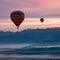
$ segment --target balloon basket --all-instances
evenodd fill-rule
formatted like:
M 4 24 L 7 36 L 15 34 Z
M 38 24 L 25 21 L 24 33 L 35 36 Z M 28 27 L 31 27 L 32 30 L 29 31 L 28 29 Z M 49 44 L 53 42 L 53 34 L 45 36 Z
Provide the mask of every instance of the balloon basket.
M 19 29 L 19 26 L 17 26 L 17 29 Z

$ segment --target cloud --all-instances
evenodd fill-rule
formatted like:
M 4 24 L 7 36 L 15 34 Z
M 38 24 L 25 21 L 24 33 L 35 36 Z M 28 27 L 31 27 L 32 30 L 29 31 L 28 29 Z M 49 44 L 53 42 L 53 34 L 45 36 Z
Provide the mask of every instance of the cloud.
M 55 18 L 56 17 L 58 16 L 58 14 L 60 14 L 59 10 L 60 12 L 60 2 L 59 4 L 60 0 L 34 0 L 36 1 L 32 0 L 12 0 L 14 1 L 6 0 L 0 0 L 0 18 L 4 18 L 7 17 L 5 18 L 9 17 L 10 13 L 15 10 L 21 10 L 25 13 L 26 17 L 38 17 L 46 15 L 48 15 L 49 18 L 50 17 L 54 14 L 56 14 Z M 50 15 L 51 16 L 49 16 L 49 15 Z M 59 16 L 60 16 L 60 15 L 59 15 Z

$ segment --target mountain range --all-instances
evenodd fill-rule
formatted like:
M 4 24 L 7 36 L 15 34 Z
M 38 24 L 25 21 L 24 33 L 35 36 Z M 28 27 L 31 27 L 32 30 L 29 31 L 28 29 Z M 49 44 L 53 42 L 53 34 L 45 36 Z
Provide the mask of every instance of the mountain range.
M 52 45 L 52 43 L 56 44 L 60 43 L 60 28 L 48 28 L 44 29 L 27 29 L 20 32 L 16 31 L 18 32 L 5 31 L 7 32 L 1 31 L 0 32 L 0 44 L 8 44 L 12 43 L 10 44 L 21 43 L 51 43 Z

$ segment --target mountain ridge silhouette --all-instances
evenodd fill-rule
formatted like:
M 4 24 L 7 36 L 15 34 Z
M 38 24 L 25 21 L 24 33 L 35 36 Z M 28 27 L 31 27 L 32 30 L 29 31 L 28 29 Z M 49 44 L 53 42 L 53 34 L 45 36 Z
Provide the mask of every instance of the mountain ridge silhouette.
M 60 43 L 60 28 L 48 28 L 46 29 L 27 29 L 20 32 L 12 32 L 8 31 L 4 32 L 5 31 L 0 31 L 0 44 L 4 44 L 15 43 Z

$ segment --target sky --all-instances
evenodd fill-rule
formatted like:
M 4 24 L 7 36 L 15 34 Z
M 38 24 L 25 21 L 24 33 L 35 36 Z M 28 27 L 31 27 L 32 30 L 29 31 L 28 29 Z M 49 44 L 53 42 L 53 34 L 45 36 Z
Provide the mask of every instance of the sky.
M 1 26 L 0 30 L 16 30 L 15 26 L 10 19 L 10 15 L 12 11 L 14 11 L 18 10 L 23 11 L 25 15 L 25 19 L 23 23 L 21 25 L 20 29 L 27 28 L 27 29 L 30 28 L 40 28 L 44 27 L 42 28 L 53 27 L 60 27 L 60 0 L 11 0 L 13 1 L 9 0 L 0 0 L 0 28 Z M 39 20 L 41 17 L 44 17 L 45 19 L 44 23 L 42 25 Z

